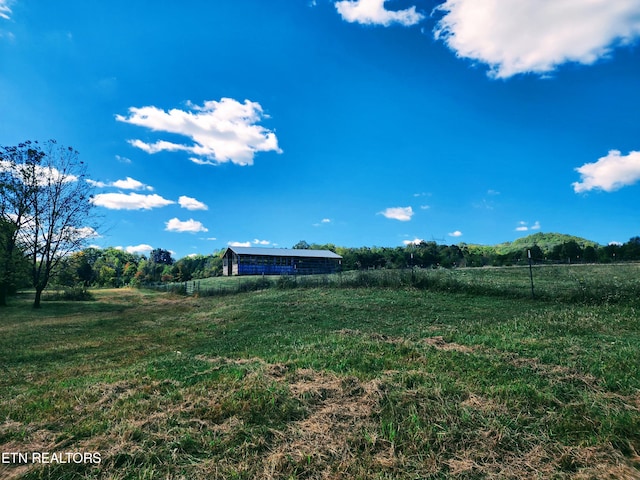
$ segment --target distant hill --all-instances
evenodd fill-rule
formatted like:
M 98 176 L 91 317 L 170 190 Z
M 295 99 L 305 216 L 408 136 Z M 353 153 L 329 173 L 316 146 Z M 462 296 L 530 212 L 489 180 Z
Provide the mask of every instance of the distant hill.
M 495 245 L 494 248 L 498 254 L 506 254 L 525 249 L 534 245 L 538 245 L 545 253 L 552 251 L 554 247 L 573 240 L 579 244 L 583 249 L 588 246 L 599 247 L 599 243 L 586 239 L 570 235 L 557 233 L 547 233 L 540 232 L 514 240 L 513 242 L 507 242 Z

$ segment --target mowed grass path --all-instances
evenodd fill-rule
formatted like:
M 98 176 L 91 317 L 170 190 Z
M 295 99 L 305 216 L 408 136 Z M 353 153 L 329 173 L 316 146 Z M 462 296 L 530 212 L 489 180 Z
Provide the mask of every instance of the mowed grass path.
M 93 302 L 49 302 L 38 312 L 19 301 L 0 313 L 0 452 L 100 452 L 101 464 L 0 464 L 1 478 L 101 479 L 360 478 L 640 478 L 640 315 L 636 301 L 605 304 L 563 302 L 428 291 L 408 288 L 321 288 L 275 289 L 209 298 L 190 298 L 131 290 L 97 291 Z

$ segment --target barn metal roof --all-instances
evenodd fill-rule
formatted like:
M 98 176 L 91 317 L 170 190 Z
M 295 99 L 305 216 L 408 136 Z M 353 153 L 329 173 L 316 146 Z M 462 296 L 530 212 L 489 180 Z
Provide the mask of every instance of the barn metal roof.
M 267 247 L 237 247 L 228 247 L 228 249 L 239 255 L 273 256 L 292 257 L 320 258 L 341 259 L 341 256 L 331 251 L 327 250 L 297 249 L 265 248 Z

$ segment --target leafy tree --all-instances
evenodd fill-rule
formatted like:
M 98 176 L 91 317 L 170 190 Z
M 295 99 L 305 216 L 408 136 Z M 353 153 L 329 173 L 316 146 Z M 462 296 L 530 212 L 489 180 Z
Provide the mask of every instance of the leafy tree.
M 150 254 L 150 258 L 153 263 L 167 265 L 173 265 L 174 261 L 170 251 L 159 248 L 152 250 Z
M 309 249 L 311 248 L 309 244 L 306 241 L 302 240 L 301 240 L 293 246 L 293 249 Z
M 622 245 L 621 251 L 622 257 L 626 260 L 640 260 L 640 236 L 634 236 L 629 241 Z
M 29 141 L 16 146 L 0 147 L 1 170 L 5 171 L 1 211 L 3 220 L 12 222 L 16 230 L 15 244 L 21 248 L 29 260 L 31 282 L 35 290 L 34 308 L 40 308 L 42 293 L 55 273 L 62 260 L 71 253 L 78 250 L 88 238 L 95 234 L 95 230 L 87 224 L 92 206 L 90 196 L 92 187 L 85 181 L 86 167 L 79 159 L 78 152 L 69 147 L 62 147 L 52 140 L 43 145 Z
M 0 218 L 0 306 L 6 306 L 7 302 L 8 296 L 16 292 L 17 289 L 27 284 L 27 269 L 28 265 L 24 257 L 23 253 L 15 243 L 14 239 L 16 233 L 15 225 Z

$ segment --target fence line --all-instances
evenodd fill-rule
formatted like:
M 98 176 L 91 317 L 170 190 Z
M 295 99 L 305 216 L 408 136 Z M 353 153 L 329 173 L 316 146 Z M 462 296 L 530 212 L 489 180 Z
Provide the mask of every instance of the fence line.
M 258 276 L 236 277 L 238 281 L 208 285 L 206 281 L 194 280 L 187 282 L 147 286 L 154 289 L 189 295 L 216 296 L 275 288 L 282 289 L 327 287 L 334 288 L 380 287 L 385 288 L 404 288 L 517 298 L 531 297 L 530 271 L 527 265 L 511 267 L 495 267 L 456 269 L 409 269 L 397 270 L 391 269 L 356 271 L 325 275 L 308 275 Z M 534 265 L 532 271 L 536 298 L 551 300 L 586 302 L 599 302 L 640 301 L 640 264 L 610 264 L 605 266 L 572 265 Z

